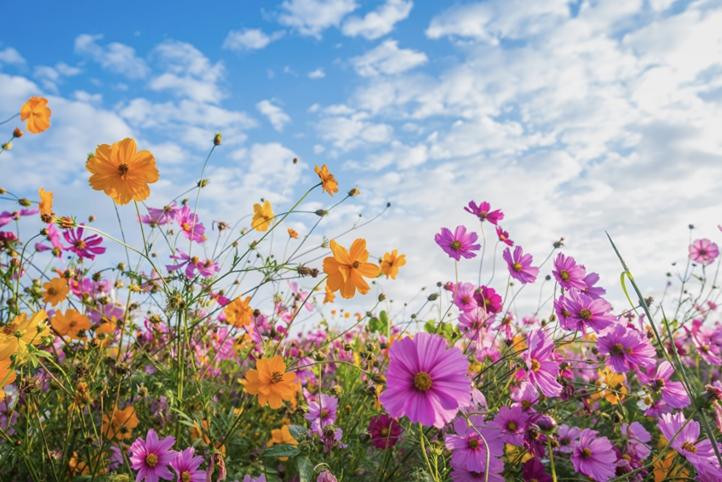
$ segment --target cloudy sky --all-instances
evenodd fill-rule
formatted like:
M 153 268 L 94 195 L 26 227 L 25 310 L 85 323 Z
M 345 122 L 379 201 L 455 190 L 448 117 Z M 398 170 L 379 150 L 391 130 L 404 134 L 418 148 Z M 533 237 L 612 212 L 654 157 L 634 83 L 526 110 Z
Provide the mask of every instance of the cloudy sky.
M 409 260 L 397 281 L 382 286 L 399 303 L 412 298 L 420 287 L 455 278 L 453 264 L 432 240 L 441 226 L 479 228 L 473 217 L 462 210 L 469 200 L 486 201 L 506 214 L 502 224 L 514 240 L 541 261 L 554 240 L 565 237 L 565 252 L 600 274 L 613 302 L 622 299 L 617 280 L 620 269 L 604 233 L 612 234 L 647 294 L 661 294 L 671 263 L 686 258 L 689 223 L 696 226 L 692 237 L 721 238 L 722 129 L 722 2 L 670 0 L 424 2 L 407 0 L 354 1 L 348 0 L 223 1 L 202 8 L 195 2 L 125 2 L 98 7 L 96 2 L 63 3 L 41 0 L 30 6 L 18 1 L 4 5 L 0 44 L 0 118 L 10 117 L 30 95 L 47 96 L 53 112 L 51 129 L 39 136 L 28 135 L 0 157 L 0 186 L 33 199 L 40 185 L 55 192 L 58 214 L 97 215 L 102 226 L 117 233 L 111 201 L 88 187 L 84 161 L 97 145 L 131 137 L 155 154 L 162 177 L 148 203 L 159 207 L 197 181 L 214 132 L 222 130 L 224 142 L 213 157 L 200 213 L 206 225 L 217 219 L 237 223 L 261 197 L 286 207 L 316 181 L 313 164 L 327 164 L 345 191 L 356 186 L 363 192 L 323 221 L 317 234 L 333 237 L 358 220 L 373 217 L 390 201 L 393 205 L 379 220 L 340 239 L 347 246 L 356 235 L 367 237 L 373 257 L 397 247 Z M 458 265 L 461 280 L 475 281 L 479 264 L 471 260 Z M 303 235 L 316 220 L 314 215 L 297 215 L 289 224 Z M 301 207 L 308 212 L 328 205 L 332 200 L 318 192 Z M 487 230 L 487 255 L 494 251 L 495 235 Z M 289 172 L 294 156 L 301 161 Z M 132 220 L 131 207 L 121 213 Z

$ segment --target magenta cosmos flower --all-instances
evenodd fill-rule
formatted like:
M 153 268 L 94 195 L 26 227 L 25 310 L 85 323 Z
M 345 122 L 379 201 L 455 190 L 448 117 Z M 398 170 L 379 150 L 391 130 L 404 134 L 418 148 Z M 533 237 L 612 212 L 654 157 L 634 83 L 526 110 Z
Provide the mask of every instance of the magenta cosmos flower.
M 308 403 L 308 412 L 303 417 L 312 422 L 312 427 L 316 430 L 318 430 L 334 423 L 336 419 L 338 404 L 338 398 L 324 394 L 322 394 L 319 402 L 313 401 Z
M 198 470 L 204 460 L 202 456 L 195 456 L 195 449 L 191 447 L 177 453 L 176 457 L 170 462 L 170 466 L 174 469 L 178 477 L 176 482 L 205 482 L 206 478 L 206 472 L 202 470 Z
M 661 432 L 668 441 L 674 439 L 671 443 L 671 447 L 688 460 L 698 470 L 708 464 L 710 459 L 715 457 L 714 449 L 709 439 L 699 440 L 700 430 L 700 424 L 694 420 L 690 420 L 686 426 L 687 420 L 682 412 L 674 414 L 664 414 L 660 416 L 660 421 L 658 425 Z
M 400 424 L 394 419 L 385 414 L 382 414 L 377 417 L 372 418 L 369 424 L 368 431 L 371 437 L 371 443 L 375 448 L 386 449 L 392 447 L 398 442 L 402 431 Z
M 185 266 L 185 276 L 189 279 L 193 278 L 197 269 L 200 275 L 206 278 L 210 277 L 216 274 L 220 269 L 217 263 L 209 259 L 202 261 L 196 256 L 190 256 L 178 248 L 175 248 L 179 254 L 178 256 L 172 255 L 170 258 L 181 262 L 176 265 L 166 265 L 166 268 L 171 272 L 175 271 Z
M 406 416 L 414 423 L 441 428 L 455 417 L 461 407 L 468 406 L 471 402 L 471 384 L 466 375 L 469 363 L 459 348 L 447 348 L 446 340 L 438 335 L 422 332 L 412 338 L 405 338 L 394 343 L 389 350 L 390 363 L 388 368 L 386 389 L 379 398 L 389 415 L 395 418 Z
M 499 312 L 503 305 L 502 297 L 492 288 L 484 286 L 481 286 L 475 293 L 474 295 L 478 305 L 484 308 L 489 314 L 495 314 Z
M 495 225 L 505 217 L 501 210 L 496 210 L 492 211 L 489 202 L 482 202 L 477 206 L 474 201 L 470 201 L 467 207 L 463 208 L 468 212 L 478 217 L 481 222 L 487 221 Z
M 176 211 L 176 220 L 186 238 L 202 244 L 205 240 L 205 229 L 203 224 L 199 223 L 199 219 L 197 215 L 192 213 L 189 206 L 183 206 L 182 208 Z
M 637 370 L 641 367 L 654 367 L 656 364 L 656 351 L 647 338 L 634 330 L 626 327 L 621 324 L 617 324 L 609 333 L 599 338 L 596 346 L 601 354 L 609 356 L 606 363 L 615 373 L 625 373 L 631 369 Z
M 157 208 L 147 207 L 149 214 L 141 217 L 142 223 L 150 225 L 152 227 L 167 225 L 171 224 L 176 215 L 176 200 L 172 204 L 163 208 Z
M 477 251 L 481 248 L 481 244 L 474 244 L 478 239 L 478 235 L 474 232 L 467 233 L 465 226 L 457 226 L 453 234 L 448 228 L 442 228 L 440 233 L 435 235 L 435 242 L 452 258 L 459 261 L 462 256 L 468 259 L 474 258 L 477 255 L 472 251 Z
M 610 313 L 612 307 L 607 301 L 601 298 L 594 299 L 578 291 L 573 290 L 565 293 L 557 300 L 554 301 L 554 306 L 561 326 L 567 330 L 578 331 L 585 335 L 588 327 L 597 333 L 612 325 L 617 321 L 617 317 Z
M 87 237 L 83 239 L 84 227 L 82 226 L 75 229 L 71 229 L 63 231 L 63 237 L 69 245 L 65 249 L 74 253 L 79 257 L 94 260 L 95 256 L 105 253 L 106 249 L 107 248 L 98 246 L 102 243 L 103 238 L 96 234 Z
M 530 416 L 524 412 L 522 406 L 506 407 L 500 407 L 499 412 L 494 419 L 493 423 L 499 430 L 503 442 L 513 445 L 522 446 L 524 442 L 524 430 L 526 423 Z
M 558 427 L 557 438 L 559 445 L 557 450 L 564 453 L 570 453 L 574 452 L 574 448 L 581 432 L 581 429 L 574 427 L 570 427 L 564 424 L 563 424 Z
M 560 286 L 566 290 L 574 289 L 579 290 L 583 290 L 588 287 L 585 281 L 586 274 L 585 269 L 581 266 L 577 265 L 573 257 L 567 257 L 560 252 L 554 262 L 554 269 L 552 273 Z
M 474 428 L 469 425 L 463 417 L 456 418 L 453 425 L 456 434 L 447 433 L 444 438 L 446 448 L 452 452 L 451 459 L 451 464 L 454 469 L 463 470 L 479 473 L 483 473 L 485 468 L 487 455 L 486 446 L 489 446 L 490 470 L 490 477 L 493 472 L 502 472 L 504 463 L 500 464 L 502 470 L 498 471 L 491 469 L 503 454 L 504 450 L 504 443 L 499 437 L 499 431 L 487 426 L 482 415 L 473 415 L 468 418 Z
M 562 390 L 562 386 L 557 382 L 556 378 L 559 373 L 559 367 L 557 363 L 550 359 L 554 348 L 554 341 L 546 336 L 542 330 L 534 330 L 529 332 L 527 342 L 529 349 L 522 354 L 527 366 L 526 372 L 530 382 L 534 384 L 545 396 L 550 397 L 558 396 Z
M 605 482 L 615 476 L 615 470 L 617 458 L 612 445 L 606 437 L 599 437 L 598 432 L 590 429 L 584 429 L 581 433 L 578 441 L 570 458 L 576 471 L 582 474 L 593 478 L 598 482 Z
M 650 375 L 640 372 L 638 374 L 640 381 L 645 384 L 651 385 L 653 391 L 660 392 L 663 400 L 671 407 L 681 409 L 689 406 L 691 402 L 688 395 L 681 382 L 670 381 L 674 371 L 671 364 L 666 360 L 661 362 L 654 374 Z
M 478 306 L 477 301 L 474 296 L 474 293 L 476 289 L 475 285 L 471 283 L 466 282 L 456 284 L 454 291 L 454 302 L 459 309 L 465 312 L 469 312 L 475 310 Z
M 693 261 L 706 266 L 712 263 L 719 255 L 719 250 L 717 245 L 708 239 L 696 239 L 689 247 L 689 258 Z
M 522 472 L 523 482 L 552 482 L 552 477 L 546 473 L 544 465 L 540 462 L 538 458 L 535 457 L 530 459 L 524 464 Z
M 167 467 L 178 453 L 170 449 L 175 443 L 175 439 L 172 435 L 160 440 L 155 431 L 151 429 L 147 433 L 146 440 L 139 438 L 134 441 L 130 448 L 131 455 L 129 459 L 132 464 L 131 468 L 139 471 L 136 478 L 139 481 L 144 479 L 148 482 L 158 482 L 159 479 L 169 480 L 173 480 L 173 475 Z
M 503 230 L 500 226 L 496 225 L 496 231 L 499 241 L 509 246 L 513 246 L 514 242 L 509 238 L 509 234 L 508 232 Z
M 534 258 L 529 254 L 523 254 L 521 246 L 517 246 L 512 254 L 509 248 L 506 248 L 503 253 L 503 258 L 507 263 L 510 276 L 523 284 L 532 283 L 536 280 L 540 268 L 532 267 L 531 264 Z

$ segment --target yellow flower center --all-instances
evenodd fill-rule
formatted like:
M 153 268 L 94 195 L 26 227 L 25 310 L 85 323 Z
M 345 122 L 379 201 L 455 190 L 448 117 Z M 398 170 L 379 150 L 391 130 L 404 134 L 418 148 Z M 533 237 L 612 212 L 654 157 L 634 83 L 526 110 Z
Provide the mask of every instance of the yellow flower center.
M 569 445 L 571 441 L 569 439 L 565 438 L 559 440 L 560 445 L 564 446 L 568 446 Z
M 80 250 L 85 249 L 86 245 L 85 241 L 83 240 L 79 240 L 74 243 L 75 248 L 80 249 Z
M 688 442 L 684 442 L 681 446 L 681 448 L 689 452 L 696 454 L 697 452 L 697 448 L 692 444 Z
M 521 405 L 523 409 L 527 409 L 531 407 L 531 402 L 528 400 L 522 400 L 521 403 Z
M 629 461 L 631 461 L 631 456 L 627 454 L 623 454 L 625 455 L 622 455 L 622 459 Z
M 625 351 L 624 346 L 620 343 L 615 343 L 610 350 L 610 353 L 615 356 L 623 356 Z
M 462 244 L 460 241 L 456 240 L 451 243 L 451 248 L 456 251 L 460 250 L 462 245 Z
M 191 263 L 195 264 L 197 265 L 199 261 L 198 257 L 196 256 L 195 256 L 191 258 Z
M 506 426 L 507 428 L 510 432 L 514 432 L 516 431 L 518 427 L 517 423 L 513 421 L 509 421 Z
M 321 410 L 320 414 L 321 418 L 325 418 L 329 416 L 329 411 L 327 410 Z
M 3 327 L 2 332 L 5 335 L 9 336 L 13 334 L 16 330 L 18 326 L 18 324 L 13 322 Z
M 383 436 L 387 436 L 389 433 L 389 429 L 385 427 L 381 429 L 380 434 Z
M 48 296 L 56 296 L 58 293 L 56 289 L 52 287 L 51 287 L 47 290 Z
M 563 316 L 566 317 L 570 317 L 571 315 L 571 313 L 564 308 L 563 307 L 562 312 Z
M 587 321 L 592 318 L 592 313 L 589 309 L 585 308 L 583 308 L 579 313 L 579 317 L 583 320 Z
M 190 231 L 191 229 L 190 225 L 186 222 L 183 222 L 181 226 L 184 231 Z
M 470 438 L 472 439 L 469 439 L 468 444 L 469 448 L 474 449 L 478 448 L 480 444 L 479 441 L 479 439 L 474 438 Z
M 273 372 L 270 381 L 270 383 L 278 383 L 282 381 L 283 381 L 283 373 L 279 372 L 275 371 L 277 372 Z
M 587 448 L 584 448 L 581 452 L 581 457 L 584 459 L 590 458 L 592 454 L 592 453 L 591 449 Z
M 357 260 L 353 262 L 351 266 L 353 267 L 351 268 L 359 268 L 361 264 L 358 260 Z
M 72 328 L 73 328 L 78 325 L 77 321 L 73 320 L 69 323 L 69 327 Z
M 118 168 L 118 172 L 120 173 L 121 177 L 127 175 L 129 171 L 129 167 L 127 164 L 123 163 L 121 164 L 120 164 Z
M 568 271 L 564 270 L 562 271 L 561 271 L 559 275 L 560 277 L 563 281 L 567 281 L 570 279 L 570 275 Z
M 158 462 L 158 456 L 155 454 L 151 453 L 146 456 L 145 460 L 146 464 L 150 467 L 154 467 Z
M 518 272 L 522 271 L 523 267 L 522 264 L 517 262 L 512 265 L 512 269 L 516 272 Z
M 538 360 L 534 359 L 532 359 L 531 362 L 531 368 L 533 372 L 538 372 L 541 368 L 541 364 Z
M 666 386 L 666 382 L 665 380 L 660 378 L 661 379 L 655 379 L 654 384 L 656 389 L 658 389 L 658 390 L 663 388 Z
M 432 384 L 432 380 L 428 374 L 424 372 L 419 372 L 414 376 L 413 383 L 415 388 L 420 391 L 425 391 L 431 388 Z
M 186 471 L 183 471 L 180 476 L 180 480 L 183 482 L 191 482 L 192 478 L 190 472 Z

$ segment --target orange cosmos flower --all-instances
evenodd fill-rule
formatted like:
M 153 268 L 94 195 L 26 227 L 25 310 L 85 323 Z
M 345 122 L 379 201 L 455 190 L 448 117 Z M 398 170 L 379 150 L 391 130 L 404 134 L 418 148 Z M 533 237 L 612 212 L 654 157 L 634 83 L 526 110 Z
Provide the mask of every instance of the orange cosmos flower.
M 333 193 L 338 192 L 338 183 L 335 179 L 333 175 L 328 170 L 327 166 L 325 164 L 319 169 L 318 165 L 315 166 L 315 172 L 319 177 L 321 181 L 322 185 L 322 191 L 326 192 L 333 197 Z
M 249 305 L 251 298 L 249 295 L 244 301 L 240 296 L 224 307 L 224 313 L 226 316 L 226 320 L 229 324 L 240 327 L 250 324 L 253 310 Z
M 0 402 L 5 399 L 6 395 L 3 389 L 6 386 L 14 382 L 16 378 L 16 372 L 10 368 L 12 361 L 9 359 L 0 361 Z
M 53 192 L 46 192 L 43 188 L 39 188 L 39 195 L 41 199 L 39 204 L 40 214 L 41 220 L 45 223 L 50 223 L 54 220 L 55 215 L 52 210 L 53 200 Z
M 625 386 L 626 378 L 624 374 L 618 374 L 614 372 L 606 365 L 603 370 L 598 370 L 598 378 L 594 382 L 601 390 L 590 395 L 592 399 L 597 399 L 603 397 L 613 405 L 619 404 L 628 391 L 627 387 Z
M 154 156 L 148 150 L 138 151 L 135 140 L 127 138 L 111 145 L 104 144 L 98 146 L 94 156 L 89 158 L 86 164 L 86 168 L 92 175 L 89 180 L 90 186 L 95 190 L 102 190 L 118 204 L 128 204 L 131 200 L 142 201 L 148 198 L 150 194 L 149 183 L 155 183 L 159 178 L 159 173 L 156 167 Z
M 47 107 L 48 101 L 47 99 L 35 96 L 29 99 L 21 108 L 20 112 L 22 121 L 27 120 L 26 129 L 34 134 L 43 132 L 49 128 L 51 124 L 49 120 L 52 111 Z
M 327 286 L 334 292 L 340 290 L 343 298 L 350 299 L 355 295 L 357 289 L 362 296 L 370 291 L 370 287 L 363 277 L 374 278 L 378 276 L 380 269 L 378 265 L 368 262 L 369 254 L 366 248 L 366 240 L 358 239 L 353 242 L 350 252 L 331 239 L 330 247 L 334 256 L 325 258 L 323 264 L 324 272 L 328 275 Z
M 298 239 L 298 233 L 294 230 L 290 228 L 288 228 L 288 233 L 290 237 L 290 238 L 297 239 Z
M 65 300 L 70 290 L 67 279 L 61 277 L 57 277 L 48 282 L 44 283 L 43 286 L 44 291 L 41 293 L 44 303 L 49 303 L 54 307 L 59 303 Z
M 136 428 L 139 422 L 135 410 L 133 406 L 129 406 L 122 410 L 119 410 L 116 405 L 112 411 L 108 414 L 103 414 L 102 419 L 102 431 L 105 437 L 112 440 L 113 439 L 122 440 L 131 438 L 132 429 Z
M 270 359 L 264 358 L 258 360 L 256 366 L 257 370 L 249 370 L 246 375 L 245 379 L 241 381 L 245 388 L 246 392 L 252 395 L 258 395 L 258 401 L 262 408 L 267 402 L 273 410 L 282 407 L 282 400 L 291 401 L 300 387 L 293 383 L 296 378 L 296 373 L 292 372 L 286 372 L 286 365 L 281 356 L 277 355 Z
M 58 334 L 62 336 L 67 336 L 73 339 L 80 339 L 85 338 L 85 335 L 79 337 L 79 332 L 91 329 L 91 324 L 88 317 L 71 308 L 68 308 L 64 315 L 59 309 L 55 314 L 51 320 L 51 324 Z
M 259 204 L 254 204 L 253 208 L 254 210 L 254 215 L 252 219 L 252 228 L 262 232 L 267 230 L 270 226 L 272 220 L 274 216 L 272 210 L 270 202 L 267 199 L 262 206 Z
M 335 298 L 335 296 L 334 292 L 330 289 L 328 285 L 326 285 L 325 288 L 325 295 L 323 303 L 324 304 L 333 302 Z
M 24 353 L 28 344 L 38 345 L 41 341 L 41 338 L 49 335 L 49 329 L 46 323 L 48 316 L 44 309 L 34 314 L 29 318 L 25 313 L 16 316 L 12 322 L 0 328 L 0 360 L 7 360 L 14 353 Z
M 396 250 L 394 250 L 390 253 L 386 253 L 380 263 L 380 269 L 381 273 L 385 274 L 387 279 L 390 277 L 395 280 L 396 276 L 399 272 L 399 268 L 405 265 L 406 263 L 405 255 L 398 255 Z
M 297 445 L 298 441 L 294 439 L 290 432 L 289 425 L 283 425 L 281 429 L 273 429 L 271 432 L 271 439 L 267 443 L 267 447 L 270 447 L 276 444 L 284 444 Z M 279 460 L 284 461 L 288 460 L 288 457 L 279 457 Z

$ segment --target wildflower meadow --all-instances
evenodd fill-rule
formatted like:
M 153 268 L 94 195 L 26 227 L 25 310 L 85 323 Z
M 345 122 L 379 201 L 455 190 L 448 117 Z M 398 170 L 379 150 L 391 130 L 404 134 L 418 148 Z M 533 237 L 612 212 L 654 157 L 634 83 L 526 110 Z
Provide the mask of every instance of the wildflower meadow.
M 340 185 L 327 165 L 315 165 L 314 180 L 290 206 L 279 210 L 267 199 L 237 209 L 244 215 L 236 224 L 200 217 L 198 212 L 216 151 L 225 147 L 221 132 L 207 139 L 208 156 L 198 168 L 199 183 L 162 204 L 147 205 L 154 184 L 165 176 L 152 153 L 131 137 L 100 145 L 83 161 L 87 172 L 86 197 L 94 202 L 111 198 L 118 210 L 131 211 L 134 221 L 103 232 L 90 220 L 54 210 L 54 194 L 41 186 L 31 192 L 16 192 L 11 185 L 0 187 L 0 481 L 82 481 L 403 482 L 722 481 L 722 382 L 722 327 L 718 316 L 720 252 L 715 240 L 691 238 L 678 281 L 656 299 L 645 298 L 625 262 L 636 254 L 620 252 L 610 236 L 607 247 L 618 259 L 626 305 L 612 307 L 594 267 L 565 253 L 565 239 L 549 240 L 547 253 L 528 253 L 503 227 L 505 209 L 477 198 L 448 210 L 466 211 L 466 225 L 436 227 L 435 248 L 448 255 L 449 280 L 403 280 L 431 284 L 411 312 L 390 307 L 376 280 L 396 281 L 408 266 L 404 246 L 368 245 L 362 224 L 318 244 L 310 240 L 332 210 L 365 194 L 356 187 Z M 18 143 L 53 128 L 54 106 L 35 95 L 0 123 L 6 134 L 0 157 Z M 312 212 L 301 211 L 303 200 L 314 190 L 324 196 L 328 207 Z M 366 309 L 355 314 L 323 310 L 330 301 L 340 306 L 361 299 Z M 308 232 L 296 232 L 287 221 L 297 214 L 314 220 Z M 491 281 L 480 279 L 483 263 L 495 266 Z

